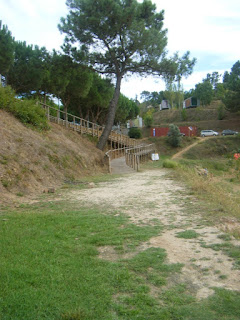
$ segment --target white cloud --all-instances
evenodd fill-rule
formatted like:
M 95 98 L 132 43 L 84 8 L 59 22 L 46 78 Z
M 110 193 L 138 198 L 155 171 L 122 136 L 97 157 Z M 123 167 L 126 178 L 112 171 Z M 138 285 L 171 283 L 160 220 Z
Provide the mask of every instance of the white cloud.
M 204 0 L 200 1 L 186 0 L 179 1 L 173 0 L 153 0 L 159 10 L 165 9 L 164 28 L 168 28 L 168 49 L 171 54 L 177 51 L 181 54 L 189 50 L 192 56 L 197 58 L 198 62 L 194 69 L 193 75 L 183 81 L 185 90 L 193 89 L 195 84 L 201 82 L 208 72 L 229 70 L 236 61 L 240 59 L 238 45 L 237 47 L 240 36 L 240 0 Z M 67 0 L 0 0 L 1 4 L 0 18 L 9 28 L 16 40 L 26 41 L 29 44 L 35 44 L 41 46 L 45 46 L 49 51 L 54 48 L 58 50 L 63 42 L 64 35 L 61 35 L 57 27 L 61 17 L 65 17 L 68 12 L 65 2 Z M 161 81 L 156 82 L 156 78 L 140 78 L 134 77 L 123 81 L 122 92 L 133 99 L 138 94 L 145 90 L 150 91 L 157 91 L 164 90 L 164 83 Z

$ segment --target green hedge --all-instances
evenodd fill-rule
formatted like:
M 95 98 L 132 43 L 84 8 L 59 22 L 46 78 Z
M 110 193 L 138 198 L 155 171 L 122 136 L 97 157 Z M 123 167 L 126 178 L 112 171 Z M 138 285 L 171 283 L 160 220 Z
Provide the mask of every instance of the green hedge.
M 134 139 L 138 139 L 142 138 L 142 133 L 140 129 L 135 127 L 133 127 L 129 129 L 128 135 L 129 137 Z
M 28 124 L 42 130 L 46 130 L 50 128 L 49 127 L 45 112 L 41 107 L 36 105 L 36 101 L 32 100 L 24 100 L 16 99 L 14 89 L 13 91 L 11 87 L 7 86 L 8 87 L 0 87 L 0 109 L 3 109 L 11 113 L 23 123 Z

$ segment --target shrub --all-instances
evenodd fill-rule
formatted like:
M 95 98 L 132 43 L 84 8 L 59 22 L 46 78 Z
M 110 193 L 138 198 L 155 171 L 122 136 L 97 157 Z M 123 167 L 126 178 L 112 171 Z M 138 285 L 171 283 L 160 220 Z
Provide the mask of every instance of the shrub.
M 24 100 L 16 99 L 14 90 L 8 86 L 4 88 L 0 86 L 0 108 L 4 109 L 7 111 L 12 113 L 18 119 L 25 124 L 29 124 L 39 129 L 44 130 L 49 129 L 49 128 L 45 112 L 40 106 L 37 106 L 35 100 Z
M 135 127 L 131 128 L 130 127 L 128 134 L 129 137 L 131 138 L 138 139 L 142 138 L 142 133 L 140 129 Z
M 44 129 L 45 130 L 49 128 L 45 112 L 41 107 L 36 105 L 34 101 L 30 100 L 18 100 L 12 105 L 14 106 L 10 108 L 13 114 L 23 123 L 32 125 L 40 129 Z
M 175 125 L 174 124 L 170 124 L 169 129 L 169 131 L 168 142 L 171 146 L 176 147 L 180 146 L 181 142 L 181 137 L 182 139 L 179 128 Z
M 177 167 L 178 165 L 178 163 L 172 160 L 167 159 L 163 161 L 163 167 L 166 168 L 173 168 L 173 169 Z
M 153 116 L 149 114 L 147 114 L 144 118 L 144 123 L 146 127 L 151 127 L 153 123 Z
M 225 108 L 223 104 L 220 104 L 218 108 L 218 120 L 223 120 L 225 117 L 225 112 L 226 114 Z
M 10 106 L 14 104 L 15 100 L 15 93 L 10 86 L 5 87 L 1 87 L 0 85 L 0 109 L 3 109 L 8 110 Z
M 181 115 L 182 121 L 186 121 L 187 119 L 187 113 L 186 109 L 182 109 L 181 111 Z

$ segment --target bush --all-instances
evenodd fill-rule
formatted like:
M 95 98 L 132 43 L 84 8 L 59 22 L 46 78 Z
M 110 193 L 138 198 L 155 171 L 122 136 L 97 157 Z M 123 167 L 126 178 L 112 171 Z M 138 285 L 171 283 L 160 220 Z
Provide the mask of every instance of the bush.
M 15 93 L 13 89 L 9 86 L 5 87 L 1 87 L 0 85 L 0 109 L 2 109 L 9 110 L 10 106 L 14 104 L 15 100 Z
M 187 119 L 187 113 L 186 109 L 182 109 L 181 111 L 181 115 L 182 121 L 186 121 Z
M 167 159 L 163 161 L 163 167 L 166 168 L 173 168 L 173 169 L 177 167 L 178 165 L 178 163 L 172 160 L 169 160 Z
M 147 114 L 144 118 L 144 123 L 146 127 L 151 127 L 153 123 L 153 116 L 149 114 Z
M 131 138 L 138 139 L 142 138 L 142 133 L 140 129 L 138 128 L 132 127 L 134 128 L 130 128 L 128 134 L 129 137 Z
M 15 116 L 23 123 L 32 125 L 40 129 L 44 130 L 49 129 L 49 128 L 45 112 L 41 107 L 36 105 L 34 101 L 28 100 L 19 100 L 14 103 L 13 107 L 9 108 Z
M 168 142 L 171 146 L 176 147 L 180 146 L 181 142 L 181 137 L 182 139 L 179 128 L 175 125 L 174 124 L 170 124 L 169 129 L 169 131 Z
M 223 120 L 225 117 L 225 112 L 226 114 L 225 108 L 223 104 L 220 104 L 218 108 L 218 120 Z
M 4 88 L 0 86 L 0 108 L 1 108 L 11 113 L 22 122 L 25 124 L 29 124 L 39 129 L 44 130 L 49 129 L 48 122 L 46 117 L 45 112 L 40 106 L 37 106 L 35 100 L 24 100 L 16 99 L 14 90 L 10 89 L 12 88 L 8 86 Z

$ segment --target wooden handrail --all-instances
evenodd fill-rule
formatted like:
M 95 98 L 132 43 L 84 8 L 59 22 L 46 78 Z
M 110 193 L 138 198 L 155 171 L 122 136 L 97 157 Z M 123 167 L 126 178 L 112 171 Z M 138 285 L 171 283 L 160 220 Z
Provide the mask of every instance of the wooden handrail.
M 113 144 L 119 147 L 114 149 L 109 150 L 106 154 L 109 164 L 109 171 L 111 174 L 111 160 L 125 155 L 126 164 L 135 169 L 139 170 L 140 163 L 147 159 L 151 153 L 155 150 L 155 144 L 144 145 L 140 144 L 140 142 L 135 139 L 130 138 L 126 135 L 120 134 L 112 130 L 109 135 L 108 139 L 111 143 L 111 149 Z M 95 136 L 99 139 L 105 127 L 92 122 L 74 115 L 55 108 L 40 102 L 40 105 L 45 109 L 48 120 L 54 122 L 67 128 L 78 132 L 81 134 L 86 134 L 90 135 Z M 73 121 L 68 121 L 71 119 Z
M 132 148 L 126 149 L 125 154 L 125 161 L 127 165 L 138 171 L 139 171 L 140 167 L 140 163 L 146 161 L 149 157 L 150 154 L 155 152 L 155 144 L 150 144 L 146 145 L 140 145 Z
M 79 117 L 69 113 L 67 113 L 61 110 L 58 110 L 55 108 L 40 102 L 40 105 L 45 109 L 48 120 L 64 126 L 68 128 L 81 133 L 82 134 L 88 134 L 93 136 L 100 137 L 105 127 Z M 132 139 L 125 135 L 116 132 L 112 130 L 110 133 L 108 140 L 122 146 L 130 146 L 132 147 L 137 145 L 138 143 L 136 139 Z

